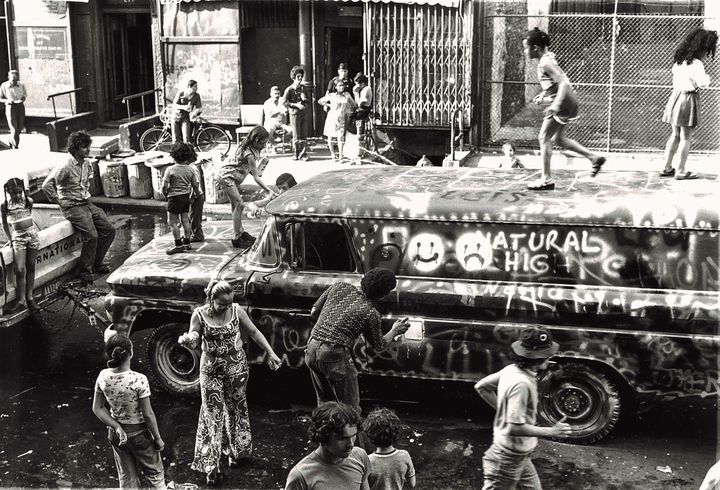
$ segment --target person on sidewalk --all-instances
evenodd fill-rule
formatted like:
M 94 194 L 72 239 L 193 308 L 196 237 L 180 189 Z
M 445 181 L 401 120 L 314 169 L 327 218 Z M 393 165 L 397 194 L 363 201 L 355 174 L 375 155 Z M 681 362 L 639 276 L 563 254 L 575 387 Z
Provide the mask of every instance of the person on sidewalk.
M 354 85 L 353 81 L 349 76 L 349 72 L 347 64 L 344 62 L 340 62 L 337 71 L 337 75 L 330 80 L 327 87 L 325 96 L 338 91 L 337 81 L 339 81 L 343 84 L 341 92 L 348 93 L 351 97 L 353 94 L 353 89 Z
M 195 80 L 188 80 L 186 88 L 178 91 L 173 101 L 173 106 L 174 110 L 172 115 L 173 119 L 172 130 L 173 142 L 181 142 L 191 143 L 191 125 L 202 107 L 201 97 L 197 91 L 199 86 Z
M 523 42 L 524 51 L 527 59 L 538 59 L 537 72 L 542 91 L 532 101 L 537 104 L 548 104 L 545 110 L 542 125 L 538 136 L 543 162 L 542 174 L 539 180 L 526 186 L 528 190 L 538 191 L 553 190 L 555 185 L 551 175 L 551 160 L 553 149 L 553 143 L 564 148 L 575 152 L 587 158 L 592 164 L 591 176 L 595 176 L 605 163 L 606 158 L 591 151 L 576 141 L 565 136 L 567 124 L 577 118 L 579 110 L 578 100 L 566 74 L 558 64 L 554 53 L 549 51 L 550 41 L 549 35 L 537 28 L 528 32 Z
M 360 421 L 359 413 L 351 406 L 335 402 L 329 402 L 321 405 L 312 411 L 309 432 L 311 442 L 317 444 L 317 448 L 294 466 L 289 473 L 285 485 L 285 490 L 369 490 L 368 479 L 371 468 L 370 460 L 365 450 L 354 445 Z
M 169 255 L 191 250 L 190 239 L 192 230 L 189 215 L 191 199 L 191 194 L 201 195 L 202 191 L 196 170 L 192 164 L 197 158 L 197 154 L 189 143 L 179 142 L 172 145 L 170 155 L 175 163 L 165 170 L 162 182 L 162 192 L 167 198 L 167 215 L 174 239 L 174 246 L 165 252 Z
M 304 69 L 300 66 L 294 66 L 291 71 L 290 76 L 292 83 L 285 91 L 283 95 L 283 103 L 288 110 L 293 139 L 294 153 L 293 160 L 308 160 L 307 146 L 305 138 L 307 137 L 306 130 L 305 112 L 307 109 L 307 98 L 301 85 L 305 75 Z
M 344 157 L 343 153 L 348 123 L 350 119 L 350 115 L 354 113 L 356 106 L 351 94 L 342 90 L 344 85 L 342 80 L 336 81 L 336 90 L 319 99 L 318 103 L 328 109 L 323 134 L 327 137 L 328 147 L 333 161 L 343 161 Z M 336 155 L 333 147 L 333 140 L 337 140 L 338 152 Z
M 50 201 L 59 205 L 64 216 L 82 236 L 83 242 L 81 254 L 77 266 L 81 281 L 92 282 L 94 278 L 93 274 L 108 274 L 110 270 L 103 260 L 115 236 L 115 229 L 109 221 L 105 212 L 90 202 L 89 182 L 93 177 L 93 169 L 87 159 L 92 141 L 88 133 L 80 130 L 70 134 L 67 145 L 69 156 L 66 162 L 58 165 L 52 170 L 42 185 L 42 189 Z
M 192 192 L 190 198 L 189 217 L 191 229 L 190 240 L 191 243 L 204 242 L 205 238 L 203 227 L 202 228 L 203 213 L 205 201 L 205 192 L 204 179 L 202 165 L 203 160 L 198 159 L 191 165 L 195 171 L 199 179 L 200 187 L 200 193 Z
M 25 110 L 24 101 L 26 100 L 27 94 L 24 84 L 19 82 L 19 74 L 18 70 L 10 70 L 8 74 L 8 80 L 0 85 L 0 102 L 4 103 L 6 108 L 5 113 L 10 132 L 11 139 L 10 144 L 11 148 L 17 149 L 19 146 L 20 132 L 23 130 L 25 121 Z
M 493 443 L 483 456 L 484 490 L 493 490 L 521 488 L 526 489 L 542 489 L 541 484 L 531 458 L 539 437 L 559 437 L 573 435 L 573 429 L 563 419 L 551 427 L 540 427 L 536 425 L 536 417 L 538 400 L 537 385 L 537 373 L 548 368 L 548 359 L 557 352 L 559 345 L 553 341 L 550 330 L 537 326 L 529 326 L 521 331 L 520 339 L 511 344 L 511 358 L 513 362 L 498 372 L 488 375 L 473 386 L 480 397 L 496 410 L 493 426 Z
M 281 99 L 281 94 L 279 86 L 272 86 L 270 92 L 270 97 L 263 103 L 263 125 L 267 131 L 269 136 L 269 142 L 272 146 L 275 136 L 275 132 L 279 129 L 283 129 L 287 134 L 292 134 L 292 128 L 286 124 L 286 118 L 288 113 L 288 109 Z
M 391 292 L 396 286 L 396 276 L 391 270 L 376 268 L 369 271 L 362 277 L 360 290 L 347 282 L 339 282 L 332 285 L 318 298 L 311 311 L 311 316 L 317 320 L 311 332 L 309 341 L 305 352 L 305 362 L 309 369 L 318 404 L 329 401 L 336 401 L 346 403 L 361 413 L 357 371 L 354 365 L 351 353 L 356 340 L 362 334 L 369 345 L 377 352 L 381 352 L 393 343 L 395 338 L 405 333 L 409 327 L 407 318 L 395 322 L 389 332 L 383 335 L 382 330 L 382 318 L 373 302 L 382 298 Z

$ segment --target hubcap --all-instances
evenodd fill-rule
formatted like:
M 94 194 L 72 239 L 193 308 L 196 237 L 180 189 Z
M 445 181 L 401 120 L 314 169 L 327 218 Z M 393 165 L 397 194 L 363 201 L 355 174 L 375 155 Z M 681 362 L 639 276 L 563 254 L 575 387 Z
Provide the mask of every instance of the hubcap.
M 169 347 L 167 354 L 168 363 L 171 370 L 177 375 L 186 378 L 193 374 L 197 368 L 197 354 L 193 351 L 181 345 L 177 344 Z
M 581 419 L 587 416 L 591 409 L 593 396 L 583 387 L 569 384 L 563 386 L 558 390 L 554 399 L 555 406 L 560 413 L 570 419 L 574 420 Z

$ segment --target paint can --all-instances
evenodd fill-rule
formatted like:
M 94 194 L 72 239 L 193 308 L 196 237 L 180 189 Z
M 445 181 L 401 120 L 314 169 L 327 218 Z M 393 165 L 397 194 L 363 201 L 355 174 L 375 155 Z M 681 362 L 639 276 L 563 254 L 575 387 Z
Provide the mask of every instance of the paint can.
M 103 160 L 98 165 L 103 192 L 106 197 L 123 197 L 128 195 L 129 187 L 127 172 L 127 168 L 122 161 L 110 160 Z

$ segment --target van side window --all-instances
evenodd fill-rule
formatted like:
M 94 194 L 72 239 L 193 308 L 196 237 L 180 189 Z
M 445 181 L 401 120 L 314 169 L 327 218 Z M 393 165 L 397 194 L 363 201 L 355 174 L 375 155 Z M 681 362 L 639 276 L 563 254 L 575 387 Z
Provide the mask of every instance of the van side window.
M 292 247 L 291 265 L 297 269 L 352 272 L 356 270 L 355 261 L 352 254 L 345 231 L 338 223 L 299 223 L 290 223 L 286 228 L 287 243 Z
M 247 256 L 249 264 L 262 267 L 273 267 L 278 265 L 277 242 L 275 231 L 275 222 L 273 217 L 269 217 L 266 222 L 258 238 L 250 249 Z

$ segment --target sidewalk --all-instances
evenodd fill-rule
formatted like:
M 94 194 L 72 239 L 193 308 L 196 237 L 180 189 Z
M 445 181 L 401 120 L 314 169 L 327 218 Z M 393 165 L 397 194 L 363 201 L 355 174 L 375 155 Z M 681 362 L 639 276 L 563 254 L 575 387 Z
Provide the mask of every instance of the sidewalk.
M 296 161 L 292 159 L 292 153 L 269 154 L 269 163 L 264 172 L 262 178 L 266 184 L 272 186 L 279 175 L 286 172 L 291 173 L 298 183 L 307 180 L 320 173 L 332 170 L 343 169 L 351 171 L 352 166 L 332 161 L 326 142 L 321 138 L 312 138 L 310 145 L 311 160 L 305 161 Z M 39 133 L 22 133 L 20 150 L 8 150 L 0 152 L 0 162 L 4 154 L 9 157 L 22 159 L 25 173 L 32 168 L 51 167 L 64 158 L 65 153 L 50 153 L 46 135 Z M 661 152 L 655 153 L 609 153 L 603 171 L 633 170 L 657 172 L 663 167 L 663 156 Z M 157 212 L 165 212 L 166 202 L 152 199 L 114 198 L 96 196 L 91 199 L 99 206 L 109 209 L 147 210 Z M 488 149 L 484 152 L 469 155 L 463 166 L 485 168 L 498 168 L 505 158 L 500 150 Z M 713 174 L 720 174 L 716 155 L 691 155 L 687 163 L 687 169 L 700 173 Z M 552 161 L 553 169 L 587 170 L 590 166 L 586 159 L 556 150 Z M 229 203 L 217 204 L 205 203 L 204 214 L 209 218 L 215 220 L 232 218 Z M 543 163 L 538 151 L 533 152 L 520 150 L 518 156 L 525 167 L 531 169 L 540 169 Z M 250 176 L 241 187 L 242 194 L 250 200 L 261 198 L 262 191 Z M 357 153 L 357 142 L 354 135 L 349 134 L 345 154 L 352 156 Z M 0 179 L 13 172 L 14 161 L 11 166 L 3 165 L 0 171 Z M 237 145 L 233 143 L 229 153 L 234 154 Z M 1 140 L 7 135 L 0 135 Z M 109 137 L 103 133 L 102 137 Z

